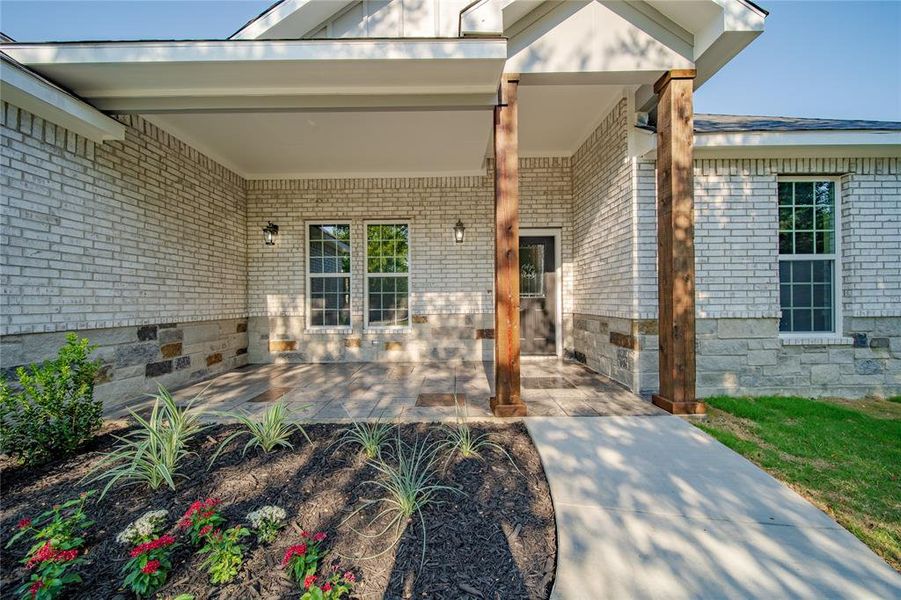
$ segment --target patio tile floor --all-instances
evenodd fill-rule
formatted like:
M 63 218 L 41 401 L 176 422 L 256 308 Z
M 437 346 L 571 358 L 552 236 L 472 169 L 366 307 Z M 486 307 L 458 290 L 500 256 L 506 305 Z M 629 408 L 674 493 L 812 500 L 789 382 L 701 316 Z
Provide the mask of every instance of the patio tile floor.
M 493 386 L 491 363 L 465 362 L 456 364 L 438 363 L 345 363 L 253 365 L 233 370 L 209 380 L 178 389 L 172 393 L 178 401 L 185 401 L 202 393 L 195 405 L 205 411 L 210 419 L 229 420 L 218 413 L 236 411 L 259 414 L 275 401 L 266 401 L 266 395 L 279 396 L 296 419 L 319 421 L 340 421 L 381 418 L 402 421 L 439 421 L 455 419 L 455 408 L 447 406 L 415 406 L 420 394 L 459 394 L 465 396 L 468 417 L 475 420 L 493 419 L 488 406 Z M 531 416 L 564 416 L 585 417 L 665 414 L 652 404 L 578 363 L 553 359 L 524 359 L 522 363 L 523 397 Z M 106 406 L 107 418 L 126 417 L 129 408 L 139 410 L 150 405 L 153 401 L 143 399 Z

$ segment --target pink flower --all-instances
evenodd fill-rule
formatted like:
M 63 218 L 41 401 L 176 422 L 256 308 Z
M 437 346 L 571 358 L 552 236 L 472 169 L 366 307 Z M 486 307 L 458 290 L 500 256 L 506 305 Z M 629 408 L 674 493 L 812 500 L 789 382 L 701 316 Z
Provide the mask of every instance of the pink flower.
M 31 525 L 32 521 L 30 518 L 22 518 L 18 523 L 17 528 L 21 530 L 26 528 Z
M 38 580 L 32 584 L 32 585 L 29 589 L 32 598 L 36 597 L 40 589 L 44 588 L 44 583 L 42 580 Z
M 160 560 L 149 560 L 146 564 L 141 570 L 142 573 L 147 574 L 153 574 L 157 572 L 160 566 Z
M 330 583 L 328 582 L 326 582 L 321 588 L 321 589 L 323 592 L 327 592 L 331 591 L 332 587 Z
M 212 526 L 210 525 L 206 525 L 200 529 L 199 534 L 201 537 L 205 536 L 212 530 Z
M 314 542 L 321 542 L 326 539 L 326 534 L 323 532 L 319 532 L 315 534 L 314 534 L 312 538 Z
M 343 574 L 343 578 L 346 582 L 353 583 L 356 581 L 355 576 L 351 571 L 348 571 Z
M 315 575 L 308 575 L 304 580 L 304 589 L 308 589 L 315 583 L 316 577 Z

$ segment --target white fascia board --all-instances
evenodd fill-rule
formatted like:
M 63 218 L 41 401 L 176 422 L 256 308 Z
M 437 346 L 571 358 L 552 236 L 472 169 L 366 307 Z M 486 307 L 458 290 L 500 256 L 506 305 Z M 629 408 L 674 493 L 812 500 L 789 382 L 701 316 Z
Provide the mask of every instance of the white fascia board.
M 4 60 L 0 66 L 0 99 L 95 142 L 100 143 L 111 140 L 123 140 L 125 136 L 125 126 L 97 110 L 92 106 L 36 76 Z
M 741 132 L 695 133 L 695 148 L 729 148 L 821 146 L 846 146 L 897 145 L 901 150 L 901 131 L 788 131 L 784 132 Z
M 765 158 L 788 157 L 901 157 L 901 131 L 798 131 L 794 132 L 746 132 L 696 133 L 694 137 L 694 158 Z M 650 132 L 650 145 L 644 146 L 638 154 L 641 158 L 652 159 L 656 158 L 656 134 Z
M 697 71 L 695 87 L 699 87 L 747 46 L 764 31 L 766 15 L 746 3 L 733 0 L 715 0 L 721 9 L 711 22 L 694 36 L 694 55 Z
M 86 64 L 183 63 L 236 62 L 336 61 L 462 59 L 506 59 L 506 40 L 416 39 L 380 40 L 358 39 L 337 40 L 285 40 L 215 41 L 94 42 L 0 45 L 0 49 L 22 64 L 32 67 L 41 65 Z
M 298 37 L 306 34 L 319 26 L 331 17 L 353 2 L 353 0 L 285 0 L 261 16 L 249 23 L 228 39 L 235 40 L 272 39 Z

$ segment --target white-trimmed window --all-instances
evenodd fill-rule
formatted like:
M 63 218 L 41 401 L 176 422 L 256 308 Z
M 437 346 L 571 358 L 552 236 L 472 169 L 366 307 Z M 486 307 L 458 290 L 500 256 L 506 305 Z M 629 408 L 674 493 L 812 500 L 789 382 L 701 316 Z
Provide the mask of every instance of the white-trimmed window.
M 349 223 L 308 223 L 307 232 L 307 286 L 308 326 L 312 328 L 350 328 L 351 324 L 350 288 L 351 280 L 351 228 Z
M 778 183 L 779 227 L 779 274 L 781 318 L 779 328 L 783 335 L 801 334 L 805 335 L 840 332 L 840 273 L 839 220 L 840 209 L 839 187 L 837 179 L 822 177 L 804 177 L 800 178 L 780 178 Z
M 409 223 L 404 221 L 381 221 L 365 223 L 366 247 L 366 285 L 365 296 L 366 325 L 371 328 L 406 328 L 410 325 L 409 304 L 410 230 Z

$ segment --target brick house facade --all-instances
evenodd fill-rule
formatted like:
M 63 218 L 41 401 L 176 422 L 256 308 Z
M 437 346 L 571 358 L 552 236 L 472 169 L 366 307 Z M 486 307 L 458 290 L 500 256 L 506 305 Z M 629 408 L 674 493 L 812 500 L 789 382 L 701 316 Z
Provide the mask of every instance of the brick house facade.
M 112 398 L 192 381 L 250 362 L 491 360 L 493 341 L 491 234 L 492 178 L 489 171 L 480 177 L 246 181 L 138 116 L 120 119 L 128 128 L 125 141 L 96 144 L 8 104 L 3 106 L 4 304 L 2 350 L 5 370 L 51 356 L 66 331 L 77 330 L 97 344 L 104 367 L 98 394 Z M 699 396 L 721 393 L 781 393 L 855 396 L 899 393 L 901 367 L 901 160 L 891 157 L 858 159 L 697 159 L 695 166 Z M 574 156 L 521 159 L 522 227 L 559 228 L 563 261 L 563 352 L 637 392 L 652 393 L 657 385 L 653 162 L 627 156 L 627 102 L 619 102 Z M 413 322 L 408 332 L 374 332 L 363 330 L 362 282 L 352 277 L 353 331 L 312 333 L 305 326 L 304 221 L 337 219 L 351 222 L 353 239 L 361 239 L 364 220 L 401 217 L 411 223 L 411 302 Z M 842 196 L 842 335 L 806 340 L 779 339 L 776 182 L 778 175 L 840 173 Z M 257 230 L 268 219 L 281 224 L 278 246 L 263 246 Z M 465 244 L 455 244 L 447 224 L 459 218 L 469 224 Z M 354 256 L 354 272 L 363 269 L 361 253 Z
M 521 48 L 556 49 L 555 26 L 574 17 L 572 4 L 529 17 L 549 31 L 521 22 L 507 40 L 465 37 L 461 29 L 490 26 L 460 21 L 459 40 L 442 29 L 432 41 L 409 40 L 416 53 L 429 52 L 436 73 L 473 79 L 443 88 L 406 64 L 392 66 L 420 83 L 426 94 L 374 85 L 334 101 L 342 106 L 301 113 L 312 101 L 300 92 L 294 108 L 280 106 L 285 96 L 255 99 L 261 106 L 248 107 L 242 78 L 269 74 L 241 52 L 247 46 L 294 54 L 299 65 L 320 60 L 316 52 L 350 52 L 336 40 L 253 40 L 198 43 L 199 59 L 189 43 L 171 45 L 172 59 L 199 65 L 216 51 L 230 52 L 231 69 L 209 70 L 235 85 L 234 96 L 210 99 L 211 90 L 184 89 L 176 99 L 114 88 L 120 79 L 103 73 L 117 47 L 98 48 L 107 53 L 84 73 L 98 78 L 86 97 L 105 113 L 83 102 L 78 119 L 13 95 L 2 104 L 0 176 L 2 219 L 0 353 L 3 371 L 52 356 L 68 330 L 91 338 L 103 363 L 97 394 L 111 400 L 199 380 L 252 362 L 490 361 L 494 355 L 495 163 L 485 149 L 499 72 L 533 72 L 533 86 L 523 85 L 518 210 L 522 235 L 553 233 L 559 256 L 558 355 L 580 362 L 645 396 L 659 390 L 657 187 L 653 134 L 648 131 L 649 86 L 665 72 L 699 67 L 702 78 L 707 60 L 720 66 L 762 30 L 763 16 L 745 2 L 731 7 L 753 16 L 722 39 L 738 40 L 729 55 L 711 58 L 698 49 L 695 62 L 665 47 L 666 36 L 650 40 L 661 64 L 621 65 L 612 80 L 588 56 L 576 65 L 551 61 L 553 67 L 524 60 Z M 881 124 L 879 144 L 855 136 L 820 147 L 814 136 L 847 128 L 842 123 L 821 124 L 809 139 L 782 146 L 702 143 L 693 158 L 697 395 L 777 393 L 850 396 L 901 394 L 901 157 L 898 124 Z M 812 175 L 833 181 L 840 201 L 834 291 L 835 331 L 802 336 L 780 334 L 780 181 Z M 342 142 L 320 136 L 321 153 L 341 158 L 360 145 L 359 166 L 343 165 L 341 173 L 302 172 L 283 176 L 254 162 L 232 139 L 217 137 L 222 122 L 255 136 L 242 114 L 274 126 L 259 133 L 272 161 L 319 159 L 297 145 L 278 146 L 278 116 L 295 111 L 308 117 L 283 123 L 311 136 L 334 116 L 406 137 L 391 150 L 382 134 Z M 400 221 L 409 229 L 408 326 L 377 330 L 366 325 L 366 223 Z M 345 328 L 310 327 L 309 225 L 340 222 L 349 226 L 349 320 Z M 42 49 L 6 43 L 4 50 L 28 66 L 69 83 L 66 68 L 80 69 L 87 50 L 60 45 L 49 63 Z M 419 153 L 402 146 L 418 143 L 440 151 L 448 165 L 466 159 L 466 171 L 429 172 Z M 583 26 L 629 26 L 629 17 L 591 3 Z M 457 145 L 420 136 L 422 114 L 432 114 L 437 139 L 465 129 Z M 578 69 L 592 70 L 584 85 L 551 85 L 553 75 L 582 76 Z M 264 245 L 260 229 L 271 221 L 280 227 L 275 245 Z M 560 146 L 542 120 L 551 118 L 568 136 Z M 398 173 L 381 165 L 392 159 L 419 167 Z M 368 102 L 391 110 L 355 112 L 364 91 Z M 564 110 L 540 112 L 555 92 Z M 465 242 L 454 242 L 454 222 L 465 223 Z M 332 35 L 334 24 L 310 29 L 316 38 Z M 793 123 L 782 132 L 814 127 L 811 123 Z M 401 54 L 406 31 L 389 50 Z M 473 60 L 469 70 L 451 65 L 456 60 Z M 63 90 L 43 91 L 80 102 Z M 143 117 L 141 102 L 154 104 Z

